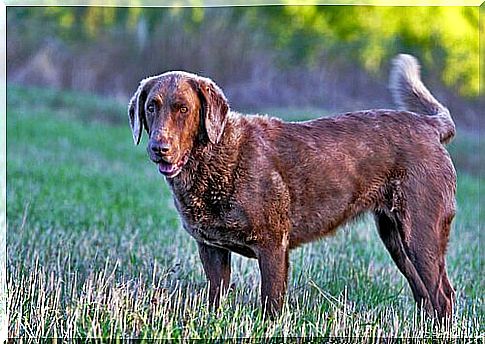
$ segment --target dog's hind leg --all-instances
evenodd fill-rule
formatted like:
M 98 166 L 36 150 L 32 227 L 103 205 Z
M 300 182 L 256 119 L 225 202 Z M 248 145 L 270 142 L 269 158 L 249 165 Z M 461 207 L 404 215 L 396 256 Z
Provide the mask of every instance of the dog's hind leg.
M 445 261 L 445 253 L 449 230 L 454 211 L 449 214 L 444 213 L 445 218 L 444 220 L 442 212 L 427 211 L 425 215 L 423 212 L 419 213 L 417 209 L 413 209 L 413 213 L 414 217 L 412 221 L 413 225 L 408 228 L 407 242 L 408 240 L 407 250 L 412 261 L 418 273 L 426 287 L 431 298 L 437 316 L 440 318 L 451 316 L 454 297 L 454 291 L 448 279 Z M 434 202 L 434 209 L 444 209 L 439 202 Z
M 446 269 L 445 256 L 446 248 L 448 241 L 451 225 L 452 219 L 453 221 L 455 211 L 452 211 L 449 217 L 443 221 L 443 235 L 441 244 L 443 253 L 442 254 L 442 273 L 441 284 L 442 288 L 450 303 L 449 308 L 450 306 L 450 312 L 452 312 L 453 304 L 455 300 L 455 291 L 450 282 L 448 276 Z
M 401 273 L 405 276 L 412 290 L 414 298 L 419 305 L 423 305 L 428 313 L 432 313 L 434 308 L 431 302 L 431 298 L 425 285 L 409 256 L 404 246 L 401 234 L 401 222 L 394 216 L 389 216 L 383 211 L 378 210 L 374 212 L 374 216 L 379 234 L 382 240 Z

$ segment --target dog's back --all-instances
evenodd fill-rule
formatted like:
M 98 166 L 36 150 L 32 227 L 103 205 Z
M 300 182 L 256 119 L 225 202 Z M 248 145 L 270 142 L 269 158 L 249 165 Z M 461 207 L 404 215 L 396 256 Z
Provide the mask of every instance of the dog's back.
M 450 170 L 451 162 L 437 135 L 434 125 L 426 116 L 406 111 L 382 110 L 370 110 L 345 114 L 335 117 L 323 118 L 301 123 L 290 123 L 257 117 L 245 124 L 247 133 L 244 137 L 248 142 L 242 147 L 252 147 L 250 152 L 246 153 L 252 157 L 253 165 L 248 167 L 251 179 L 266 180 L 275 178 L 269 176 L 268 172 L 277 171 L 279 177 L 280 189 L 288 193 L 290 202 L 288 211 L 292 226 L 290 237 L 290 246 L 294 247 L 332 232 L 339 226 L 365 211 L 386 208 L 390 201 L 392 184 L 420 174 L 423 170 L 436 174 L 442 173 L 434 170 L 439 166 L 447 166 L 446 170 Z M 258 161 L 264 161 L 264 169 Z M 264 188 L 257 193 L 265 193 Z M 256 140 L 263 143 L 255 145 Z

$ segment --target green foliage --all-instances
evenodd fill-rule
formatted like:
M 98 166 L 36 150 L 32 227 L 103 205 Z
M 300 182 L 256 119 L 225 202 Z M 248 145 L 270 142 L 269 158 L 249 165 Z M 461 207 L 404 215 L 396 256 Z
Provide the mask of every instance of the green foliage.
M 234 291 L 223 299 L 221 308 L 215 313 L 207 309 L 207 290 L 194 241 L 182 230 L 167 187 L 153 165 L 148 161 L 144 147 L 133 147 L 128 123 L 122 126 L 91 120 L 88 114 L 118 108 L 121 116 L 126 117 L 126 105 L 105 99 L 105 104 L 113 104 L 105 110 L 96 96 L 88 102 L 89 95 L 8 87 L 7 203 L 8 223 L 8 277 L 9 337 L 172 338 L 224 338 L 286 336 L 388 337 L 448 339 L 480 336 L 484 319 L 479 245 L 480 227 L 485 219 L 483 212 L 479 212 L 479 185 L 485 180 L 458 171 L 458 213 L 451 236 L 447 262 L 450 278 L 457 291 L 457 306 L 451 324 L 438 325 L 415 310 L 410 290 L 379 239 L 372 221 L 367 219 L 343 228 L 333 237 L 307 245 L 292 252 L 288 299 L 282 316 L 274 322 L 263 319 L 259 307 L 258 269 L 255 261 L 233 255 L 233 273 Z M 460 147 L 454 154 L 474 154 Z M 281 114 L 294 116 L 290 108 Z
M 482 99 L 482 105 L 485 105 L 485 59 L 483 58 L 485 55 L 485 3 L 483 3 L 480 8 L 480 14 L 479 12 L 480 22 L 480 26 L 479 30 L 480 34 L 480 57 L 481 55 L 480 64 L 480 88 L 481 90 L 480 95 Z
M 281 7 L 254 8 L 251 18 L 256 22 L 262 22 L 268 31 L 270 38 L 283 53 L 282 57 L 284 62 L 290 64 L 303 60 L 311 64 L 317 64 L 320 58 L 339 59 L 348 59 L 359 62 L 365 69 L 374 73 L 379 73 L 390 58 L 400 52 L 414 53 L 423 61 L 427 70 L 443 70 L 442 78 L 446 85 L 456 87 L 463 96 L 478 97 L 478 74 L 479 56 L 478 33 L 478 8 L 470 7 L 412 7 L 332 6 L 287 6 Z
M 277 60 L 283 68 L 288 68 L 295 64 L 318 65 L 323 58 L 336 61 L 342 60 L 358 64 L 372 73 L 383 76 L 382 70 L 392 56 L 399 52 L 414 53 L 424 64 L 426 70 L 439 74 L 445 84 L 456 89 L 462 96 L 477 97 L 479 86 L 479 56 L 478 7 L 389 7 L 367 6 L 262 6 L 226 9 L 208 8 L 165 8 L 76 7 L 8 8 L 8 20 L 24 26 L 27 36 L 37 34 L 27 32 L 30 25 L 41 24 L 45 33 L 53 34 L 70 43 L 87 42 L 114 32 L 126 31 L 138 36 L 144 29 L 151 33 L 160 29 L 164 22 L 176 18 L 185 31 L 191 32 L 198 29 L 202 22 L 212 20 L 213 16 L 223 15 L 228 23 L 241 26 L 242 31 L 249 32 L 263 46 L 268 46 L 278 51 Z

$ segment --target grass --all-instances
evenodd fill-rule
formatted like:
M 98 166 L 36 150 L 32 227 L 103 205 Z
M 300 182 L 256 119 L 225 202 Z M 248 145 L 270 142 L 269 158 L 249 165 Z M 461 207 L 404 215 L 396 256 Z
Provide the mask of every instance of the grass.
M 182 230 L 168 190 L 163 180 L 146 157 L 144 146 L 134 147 L 125 117 L 126 105 L 94 97 L 10 86 L 8 90 L 7 144 L 7 187 L 8 247 L 7 276 L 10 337 L 211 338 L 305 336 L 367 337 L 371 341 L 383 337 L 446 338 L 483 337 L 483 289 L 479 240 L 485 216 L 479 205 L 479 185 L 484 179 L 475 173 L 459 171 L 458 188 L 458 213 L 451 236 L 448 257 L 448 268 L 451 280 L 457 291 L 457 311 L 450 323 L 437 324 L 416 309 L 407 283 L 392 262 L 378 236 L 371 220 L 367 218 L 342 229 L 334 236 L 305 246 L 291 253 L 291 272 L 287 301 L 282 315 L 274 321 L 263 319 L 259 307 L 259 275 L 256 261 L 234 256 L 232 281 L 236 284 L 234 291 L 224 298 L 220 309 L 212 313 L 207 307 L 207 289 L 194 240 Z M 454 154 L 476 154 L 467 150 L 466 142 L 458 141 Z

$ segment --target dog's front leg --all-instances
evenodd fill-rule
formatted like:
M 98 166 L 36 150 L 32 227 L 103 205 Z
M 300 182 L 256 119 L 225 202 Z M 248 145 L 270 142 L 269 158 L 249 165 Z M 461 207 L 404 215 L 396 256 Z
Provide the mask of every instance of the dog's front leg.
M 258 250 L 258 261 L 261 274 L 261 299 L 263 310 L 268 315 L 273 318 L 278 315 L 282 307 L 287 284 L 289 261 L 289 254 L 287 245 L 280 245 L 277 247 L 266 247 Z
M 231 268 L 230 264 L 231 262 L 231 254 L 228 250 L 204 244 L 205 243 L 198 242 L 199 255 L 201 259 L 206 276 L 209 283 L 209 302 L 211 307 L 217 308 L 219 304 L 221 292 L 223 293 L 227 291 L 230 282 Z

